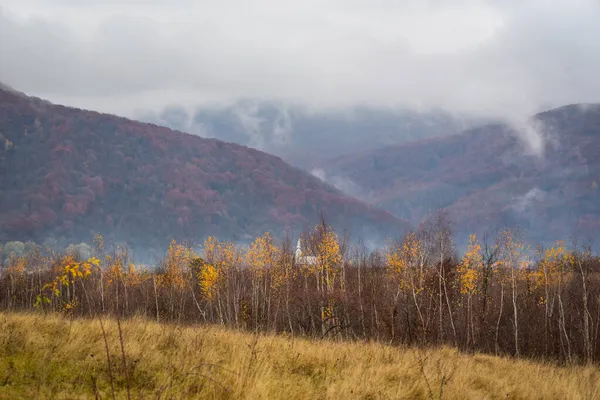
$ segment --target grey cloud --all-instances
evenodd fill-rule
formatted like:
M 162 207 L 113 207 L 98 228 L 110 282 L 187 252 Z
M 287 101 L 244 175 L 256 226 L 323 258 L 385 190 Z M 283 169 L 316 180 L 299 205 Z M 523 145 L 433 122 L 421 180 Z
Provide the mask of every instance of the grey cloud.
M 155 0 L 144 2 L 136 0 L 100 2 L 90 1 L 8 0 L 0 13 L 0 80 L 17 89 L 55 101 L 132 116 L 135 108 L 158 108 L 174 102 L 190 107 L 201 102 L 232 102 L 240 98 L 280 99 L 319 108 L 361 105 L 393 107 L 437 108 L 515 118 L 549 107 L 574 102 L 600 102 L 600 82 L 595 78 L 600 67 L 600 4 L 595 1 L 491 1 L 425 2 L 357 1 L 253 2 L 251 7 L 243 1 L 204 2 Z M 537 137 L 530 136 L 535 150 Z
M 245 133 L 249 136 L 249 144 L 253 147 L 263 149 L 264 145 L 263 126 L 265 119 L 257 115 L 258 108 L 258 104 L 244 104 L 244 106 L 239 106 L 234 109 L 234 112 Z
M 547 198 L 547 193 L 540 189 L 535 187 L 525 193 L 524 195 L 515 197 L 511 205 L 512 209 L 521 214 L 529 212 L 533 210 L 536 203 L 542 202 Z
M 346 193 L 354 196 L 363 200 L 368 200 L 368 195 L 363 188 L 362 188 L 350 179 L 349 178 L 337 175 L 328 175 L 323 169 L 319 168 L 315 168 L 310 171 L 312 175 L 316 177 L 325 182 L 327 182 L 335 187 L 340 190 Z
M 505 122 L 514 129 L 516 133 L 522 140 L 525 145 L 523 152 L 525 154 L 530 154 L 539 157 L 543 157 L 547 144 L 551 143 L 548 130 L 541 121 L 538 121 L 531 118 L 524 118 L 522 119 L 514 118 L 512 119 L 507 119 Z M 558 145 L 558 143 L 554 143 L 554 145 Z
M 204 137 L 212 137 L 213 135 L 209 127 L 197 120 L 191 115 L 190 111 L 179 105 L 169 105 L 160 112 L 156 112 L 146 110 L 137 114 L 136 119 L 155 124 L 170 127 L 170 128 Z
M 260 113 L 261 104 L 255 101 L 243 101 L 235 105 L 233 109 L 234 114 L 242 128 L 242 132 L 249 136 L 248 145 L 265 151 L 266 145 L 277 146 L 288 144 L 291 138 L 292 132 L 292 122 L 288 111 L 285 105 L 269 105 L 275 107 L 275 115 L 271 121 Z

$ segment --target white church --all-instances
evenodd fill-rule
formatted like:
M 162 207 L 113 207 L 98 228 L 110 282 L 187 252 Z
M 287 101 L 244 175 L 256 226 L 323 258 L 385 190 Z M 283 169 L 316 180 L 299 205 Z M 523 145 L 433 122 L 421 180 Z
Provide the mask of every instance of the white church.
M 317 265 L 317 257 L 315 256 L 304 255 L 303 256 L 301 239 L 298 239 L 294 260 L 296 265 L 309 265 L 307 266 Z

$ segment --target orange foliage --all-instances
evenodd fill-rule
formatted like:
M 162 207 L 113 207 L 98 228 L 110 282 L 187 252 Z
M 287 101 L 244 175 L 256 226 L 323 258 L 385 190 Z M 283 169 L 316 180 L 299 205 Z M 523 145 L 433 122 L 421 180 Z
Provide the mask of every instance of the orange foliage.
M 481 270 L 483 267 L 483 256 L 481 252 L 481 247 L 478 242 L 476 235 L 471 235 L 469 241 L 467 252 L 464 255 L 460 264 L 457 269 L 459 275 L 460 291 L 464 294 L 472 295 L 476 292 Z
M 192 260 L 196 255 L 193 249 L 183 244 L 179 244 L 173 239 L 171 242 L 164 265 L 164 271 L 159 280 L 159 284 L 164 286 L 171 287 L 179 290 L 183 290 L 189 277 L 189 270 L 188 266 Z

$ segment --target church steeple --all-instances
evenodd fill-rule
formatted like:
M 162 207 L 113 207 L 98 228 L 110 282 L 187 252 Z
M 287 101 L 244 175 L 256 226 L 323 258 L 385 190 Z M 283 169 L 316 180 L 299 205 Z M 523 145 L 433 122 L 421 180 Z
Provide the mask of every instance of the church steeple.
M 295 250 L 295 255 L 297 262 L 302 256 L 301 243 L 301 239 L 299 238 L 297 243 L 296 252 Z
M 311 256 L 303 255 L 302 248 L 302 243 L 300 238 L 297 243 L 296 249 L 295 252 L 295 257 L 294 257 L 296 265 L 312 266 L 317 264 L 317 257 L 313 256 Z

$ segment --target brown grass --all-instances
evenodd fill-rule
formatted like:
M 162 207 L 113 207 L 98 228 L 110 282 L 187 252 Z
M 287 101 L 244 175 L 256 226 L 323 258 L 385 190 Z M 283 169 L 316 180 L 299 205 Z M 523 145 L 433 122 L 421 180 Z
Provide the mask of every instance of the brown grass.
M 113 320 L 103 320 L 112 364 L 111 369 L 117 398 L 126 398 L 128 381 L 131 388 L 131 398 L 177 399 L 190 398 L 214 399 L 233 398 L 258 399 L 438 399 L 441 392 L 444 399 L 600 399 L 600 369 L 596 367 L 559 367 L 547 364 L 482 355 L 466 355 L 449 348 L 424 350 L 392 347 L 376 343 L 350 343 L 308 340 L 279 336 L 256 335 L 203 326 L 189 327 L 162 324 L 142 319 L 121 320 L 123 347 L 127 360 L 123 362 L 117 322 Z M 0 314 L 0 399 L 37 398 L 45 399 L 112 398 L 110 378 L 103 335 L 99 320 L 71 320 L 56 316 L 44 316 L 33 314 Z

